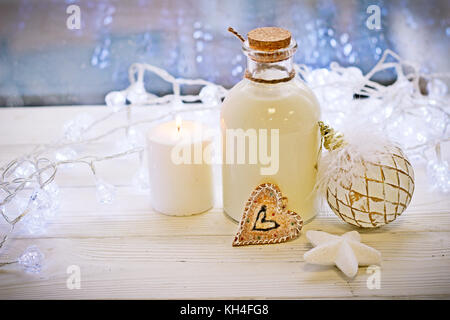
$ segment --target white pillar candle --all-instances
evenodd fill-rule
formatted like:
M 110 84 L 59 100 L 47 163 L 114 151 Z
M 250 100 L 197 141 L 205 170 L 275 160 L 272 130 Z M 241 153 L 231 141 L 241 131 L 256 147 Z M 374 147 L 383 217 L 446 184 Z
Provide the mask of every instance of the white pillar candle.
M 150 130 L 147 137 L 150 196 L 153 208 L 160 213 L 177 216 L 184 216 L 204 212 L 213 207 L 213 195 L 211 157 L 210 149 L 212 139 L 206 127 L 197 122 L 189 121 L 181 121 L 178 117 L 177 121 L 166 122 L 155 127 Z

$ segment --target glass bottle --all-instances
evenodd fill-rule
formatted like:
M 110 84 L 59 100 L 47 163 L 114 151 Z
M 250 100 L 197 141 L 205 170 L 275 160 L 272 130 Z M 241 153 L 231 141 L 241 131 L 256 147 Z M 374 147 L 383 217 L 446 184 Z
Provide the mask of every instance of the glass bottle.
M 317 164 L 320 148 L 320 135 L 318 125 L 320 110 L 317 100 L 312 92 L 295 73 L 292 57 L 298 46 L 288 31 L 280 28 L 269 27 L 255 29 L 248 33 L 248 40 L 243 41 L 243 50 L 247 57 L 247 69 L 244 78 L 229 91 L 223 103 L 221 113 L 221 122 L 223 153 L 222 175 L 223 179 L 223 203 L 225 213 L 234 220 L 239 221 L 244 211 L 244 207 L 253 189 L 262 183 L 273 183 L 279 186 L 284 196 L 288 197 L 288 209 L 299 213 L 306 223 L 316 215 L 316 202 L 314 188 L 316 182 Z

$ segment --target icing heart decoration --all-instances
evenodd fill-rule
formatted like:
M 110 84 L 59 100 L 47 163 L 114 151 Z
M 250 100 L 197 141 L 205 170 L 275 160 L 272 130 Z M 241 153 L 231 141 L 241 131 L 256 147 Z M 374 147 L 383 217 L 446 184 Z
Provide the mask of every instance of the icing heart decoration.
M 238 246 L 258 244 L 268 244 L 285 242 L 298 237 L 303 224 L 301 217 L 295 212 L 287 210 L 287 198 L 283 196 L 278 186 L 270 183 L 266 183 L 260 185 L 254 189 L 245 205 L 244 213 L 240 222 L 239 229 L 233 242 L 233 246 Z

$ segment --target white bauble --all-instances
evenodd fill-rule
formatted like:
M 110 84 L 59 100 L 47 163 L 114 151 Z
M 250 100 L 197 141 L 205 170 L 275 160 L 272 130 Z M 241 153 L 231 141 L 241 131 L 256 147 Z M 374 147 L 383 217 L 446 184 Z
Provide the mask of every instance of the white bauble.
M 342 178 L 343 172 L 337 172 L 329 181 L 326 192 L 326 199 L 333 212 L 344 221 L 355 226 L 366 228 L 372 228 L 381 226 L 389 223 L 393 221 L 402 214 L 409 204 L 414 191 L 414 171 L 409 161 L 400 149 L 396 147 L 391 147 L 390 153 L 382 154 L 377 161 L 371 162 L 359 162 L 351 169 L 353 177 L 347 180 Z
M 403 213 L 410 203 L 414 190 L 414 171 L 407 157 L 398 146 L 372 132 L 362 132 L 358 131 L 340 136 L 328 127 L 322 127 L 325 141 L 324 145 L 329 151 L 322 159 L 319 164 L 319 184 L 330 207 L 336 215 L 349 224 L 364 228 L 374 228 L 390 223 Z

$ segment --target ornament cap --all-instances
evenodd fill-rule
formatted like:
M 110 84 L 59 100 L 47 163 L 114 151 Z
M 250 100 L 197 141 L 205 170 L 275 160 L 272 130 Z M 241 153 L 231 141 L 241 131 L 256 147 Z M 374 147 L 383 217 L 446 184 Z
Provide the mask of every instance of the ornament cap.
M 323 139 L 323 145 L 327 150 L 332 151 L 340 148 L 346 144 L 346 143 L 341 133 L 337 132 L 331 127 L 327 125 L 323 122 L 319 120 L 319 124 L 321 135 Z

